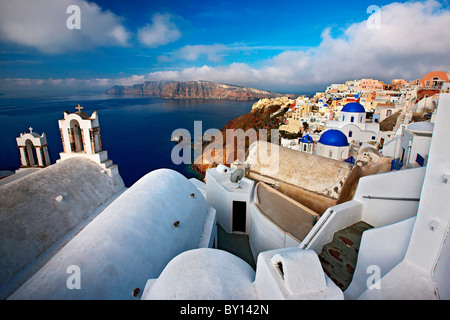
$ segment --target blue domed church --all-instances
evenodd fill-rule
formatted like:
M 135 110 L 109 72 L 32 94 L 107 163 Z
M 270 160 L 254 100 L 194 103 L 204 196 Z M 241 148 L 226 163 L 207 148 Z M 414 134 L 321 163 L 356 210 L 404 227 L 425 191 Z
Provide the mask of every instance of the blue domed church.
M 316 154 L 320 156 L 331 158 L 337 160 L 343 160 L 348 158 L 349 150 L 350 146 L 346 135 L 342 131 L 335 129 L 331 129 L 324 132 L 320 137 L 317 144 Z
M 370 142 L 378 142 L 380 131 L 378 123 L 366 123 L 366 112 L 364 106 L 357 102 L 349 102 L 341 109 L 338 121 L 332 120 L 328 121 L 325 130 L 333 129 L 337 129 L 344 133 L 350 143 L 353 142 L 359 143 Z
M 314 153 L 314 141 L 312 137 L 308 134 L 307 134 L 301 138 L 300 143 L 300 150 L 304 152 L 306 152 L 312 154 Z

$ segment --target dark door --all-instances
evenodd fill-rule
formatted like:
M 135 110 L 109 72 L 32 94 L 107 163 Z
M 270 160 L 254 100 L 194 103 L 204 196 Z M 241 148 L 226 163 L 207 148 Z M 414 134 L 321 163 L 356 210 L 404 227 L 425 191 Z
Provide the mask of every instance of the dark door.
M 246 232 L 246 202 L 244 201 L 233 201 L 233 215 L 232 228 L 233 232 Z
M 405 150 L 406 149 L 402 148 L 401 160 L 399 161 L 403 162 L 404 160 Z

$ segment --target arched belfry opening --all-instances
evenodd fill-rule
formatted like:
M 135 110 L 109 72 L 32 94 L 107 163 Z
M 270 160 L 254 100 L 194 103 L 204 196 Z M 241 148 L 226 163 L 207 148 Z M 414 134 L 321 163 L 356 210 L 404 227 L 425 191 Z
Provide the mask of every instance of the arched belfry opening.
M 29 163 L 29 166 L 33 166 L 37 165 L 37 155 L 35 147 L 30 139 L 27 139 L 25 143 L 25 152 L 27 160 L 27 163 Z
M 60 161 L 72 157 L 79 156 L 83 156 L 97 163 L 110 174 L 118 173 L 117 166 L 113 164 L 111 160 L 108 159 L 107 151 L 102 149 L 99 120 L 97 111 L 93 111 L 90 116 L 83 111 L 81 111 L 85 108 L 79 105 L 74 108 L 78 111 L 71 113 L 64 110 L 64 119 L 59 120 L 59 125 L 63 147 L 63 151 L 60 155 Z
M 35 167 L 45 167 L 51 164 L 48 149 L 47 140 L 45 134 L 40 135 L 34 132 L 33 133 L 33 128 L 29 127 L 29 132 L 22 133 L 16 139 L 19 150 L 22 168 Z
M 86 152 L 85 149 L 85 145 L 83 135 L 83 129 L 81 129 L 80 125 L 76 119 L 74 119 L 70 121 L 70 126 L 68 130 L 69 131 L 69 135 L 71 151 L 74 152 Z

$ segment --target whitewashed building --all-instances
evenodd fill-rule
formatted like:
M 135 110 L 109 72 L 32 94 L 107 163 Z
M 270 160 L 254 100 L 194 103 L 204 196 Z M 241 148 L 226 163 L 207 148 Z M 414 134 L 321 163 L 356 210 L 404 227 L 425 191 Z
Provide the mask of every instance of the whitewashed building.
M 450 120 L 450 93 L 441 99 L 427 167 L 396 171 L 368 176 L 361 178 L 352 200 L 333 206 L 326 210 L 298 246 L 262 251 L 258 256 L 255 275 L 240 263 L 228 257 L 220 258 L 220 266 L 213 265 L 215 253 L 206 258 L 206 252 L 197 250 L 174 260 L 153 287 L 146 288 L 144 297 L 149 299 L 170 298 L 176 299 L 179 292 L 181 298 L 196 297 L 207 299 L 209 292 L 213 298 L 266 299 L 411 299 L 450 299 L 450 279 L 447 272 L 450 265 L 450 254 L 448 237 L 450 217 L 447 202 L 441 198 L 450 195 L 450 179 L 448 162 L 441 161 L 442 157 L 450 158 L 448 124 Z M 325 263 L 326 253 L 331 251 L 335 238 L 343 242 L 343 249 L 348 247 L 357 257 L 354 267 L 343 262 L 344 272 L 340 274 L 336 267 L 340 264 L 330 265 Z M 201 255 L 212 267 L 208 271 L 203 268 L 197 273 L 190 272 Z M 346 230 L 362 225 L 356 251 L 353 237 L 347 238 Z M 347 258 L 335 251 L 333 255 L 336 261 Z M 220 287 L 223 294 L 217 295 L 217 282 L 227 284 Z M 341 276 L 346 273 L 350 276 L 345 285 Z M 183 295 L 186 289 L 193 295 Z M 218 273 L 217 269 L 231 272 Z M 160 290 L 153 290 L 158 283 Z
M 363 106 L 356 102 L 352 102 L 345 105 L 340 111 L 339 120 L 332 120 L 328 121 L 325 130 L 332 129 L 338 129 L 344 133 L 350 141 L 361 143 L 372 141 L 374 142 L 378 140 L 379 132 L 379 123 L 366 123 L 366 112 Z
M 148 279 L 157 277 L 172 258 L 187 250 L 212 246 L 216 240 L 215 210 L 209 206 L 200 191 L 187 179 L 177 172 L 167 169 L 158 169 L 143 177 L 119 196 L 82 230 L 75 236 L 9 298 L 12 299 L 101 299 L 133 299 L 132 293 L 136 288 L 143 289 Z M 71 282 L 69 276 L 77 269 L 80 273 L 79 291 L 73 287 L 77 284 L 76 279 Z
M 348 158 L 349 150 L 350 146 L 346 136 L 341 130 L 331 129 L 324 132 L 320 137 L 317 143 L 316 151 L 316 155 L 326 157 L 337 160 L 344 160 Z
M 434 123 L 432 122 L 416 122 L 408 125 L 405 125 L 399 128 L 399 133 L 394 136 L 389 142 L 384 145 L 381 151 L 384 156 L 392 157 L 402 163 L 402 167 L 412 167 L 425 166 L 427 163 L 428 155 L 433 133 Z
M 443 93 L 440 97 L 426 166 L 360 177 L 354 174 L 357 166 L 282 148 L 277 149 L 286 163 L 279 167 L 275 161 L 246 162 L 256 174 L 237 180 L 230 179 L 234 172 L 222 167 L 209 169 L 205 186 L 199 182 L 193 183 L 178 173 L 164 168 L 150 172 L 113 201 L 58 251 L 21 286 L 7 297 L 11 299 L 233 299 L 370 299 L 450 299 L 450 243 L 448 239 L 450 216 L 447 199 L 450 195 L 450 155 L 450 137 L 448 124 L 450 120 L 450 93 Z M 216 238 L 216 221 L 232 232 L 248 234 L 253 253 L 257 260 L 255 271 L 245 261 L 223 250 L 214 249 Z M 284 193 L 282 176 L 286 185 L 292 186 L 300 181 L 310 188 L 296 188 L 311 198 L 321 193 L 339 196 L 336 202 L 324 210 L 310 212 Z M 71 161 L 94 164 L 86 158 L 72 158 L 40 170 L 50 178 L 52 169 L 77 168 Z M 8 222 L 11 235 L 20 224 L 10 217 Z M 77 288 L 77 278 L 71 275 L 81 271 L 81 289 Z M 257 151 L 250 149 L 248 158 L 256 157 Z M 53 205 L 64 204 L 65 196 Z M 293 162 L 295 158 L 314 161 Z M 99 165 L 90 168 L 99 174 Z M 327 198 L 321 197 L 315 200 L 323 203 Z M 22 252 L 12 250 L 9 255 Z M 36 226 L 27 224 L 31 230 Z M 11 194 L 7 199 L 14 200 Z

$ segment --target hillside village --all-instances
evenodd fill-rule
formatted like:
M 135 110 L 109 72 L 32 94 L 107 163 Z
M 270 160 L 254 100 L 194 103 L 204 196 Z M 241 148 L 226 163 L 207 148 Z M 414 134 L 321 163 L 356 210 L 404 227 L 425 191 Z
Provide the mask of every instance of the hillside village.
M 393 79 L 389 84 L 372 79 L 351 80 L 341 84 L 330 84 L 324 92 L 317 92 L 313 97 L 301 96 L 294 99 L 287 97 L 260 100 L 253 105 L 253 111 L 276 106 L 281 107 L 269 116 L 276 118 L 281 137 L 281 145 L 295 150 L 312 153 L 364 166 L 373 165 L 381 160 L 376 170 L 388 171 L 392 168 L 425 166 L 431 137 L 436 108 L 442 86 L 450 81 L 450 72 L 433 71 L 416 80 Z M 342 145 L 333 145 L 334 142 L 327 141 L 325 131 L 338 130 L 333 132 L 337 137 L 327 137 L 336 140 L 342 132 Z M 402 140 L 411 140 L 412 146 Z
M 216 299 L 220 300 L 367 299 L 449 299 L 449 215 L 446 201 L 439 201 L 449 194 L 449 166 L 443 159 L 449 158 L 450 85 L 449 72 L 434 71 L 415 81 L 394 80 L 386 85 L 376 80 L 366 79 L 331 85 L 313 97 L 261 99 L 254 104 L 251 112 L 229 122 L 220 132 L 237 128 L 280 129 L 280 144 L 259 140 L 247 146 L 244 161 L 235 161 L 229 166 L 204 163 L 198 168 L 206 174 L 204 180 L 188 179 L 174 170 L 160 169 L 149 172 L 129 188 L 125 187 L 117 165 L 109 158 L 101 143 L 99 114 L 96 110 L 90 115 L 77 108 L 76 112 L 65 112 L 58 122 L 63 146 L 60 158 L 53 164 L 49 161 L 46 137 L 30 130 L 16 138 L 22 166 L 16 173 L 0 181 L 0 298 L 5 299 Z M 224 234 L 245 237 L 248 256 L 228 249 Z M 259 150 L 271 151 L 261 158 Z M 225 147 L 224 158 L 231 156 Z

